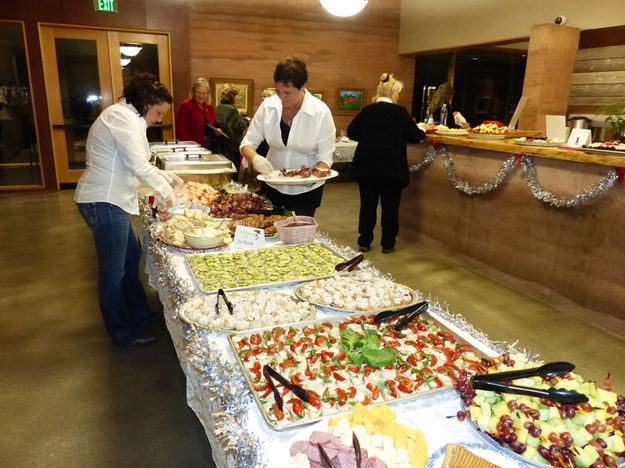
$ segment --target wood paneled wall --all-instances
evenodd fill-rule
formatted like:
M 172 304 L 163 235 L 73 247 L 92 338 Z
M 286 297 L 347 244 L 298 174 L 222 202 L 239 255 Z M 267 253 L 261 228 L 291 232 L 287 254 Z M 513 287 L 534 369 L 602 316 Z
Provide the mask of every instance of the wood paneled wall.
M 188 27 L 191 80 L 199 76 L 208 77 L 254 79 L 255 109 L 260 105 L 262 89 L 273 86 L 273 71 L 278 61 L 288 55 L 297 56 L 306 61 L 309 74 L 308 87 L 325 89 L 325 101 L 333 112 L 337 130 L 346 129 L 354 115 L 335 115 L 337 91 L 340 87 L 367 88 L 366 101 L 370 102 L 382 72 L 393 72 L 397 78 L 404 82 L 406 91 L 401 94 L 400 104 L 411 109 L 414 68 L 414 59 L 401 57 L 397 53 L 399 28 L 400 0 L 381 0 L 370 2 L 360 14 L 351 18 L 339 18 L 332 16 L 323 10 L 318 0 L 265 0 L 261 2 L 251 2 L 244 0 L 214 0 L 210 2 L 189 2 Z
M 625 100 L 625 45 L 579 49 L 577 54 L 569 99 L 569 112 L 596 112 L 602 106 Z

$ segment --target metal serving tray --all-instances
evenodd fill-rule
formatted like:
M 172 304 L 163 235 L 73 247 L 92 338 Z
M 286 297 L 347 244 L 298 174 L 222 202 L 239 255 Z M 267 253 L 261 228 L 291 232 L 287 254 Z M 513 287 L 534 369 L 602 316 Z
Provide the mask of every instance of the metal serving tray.
M 238 363 L 244 375 L 256 403 L 267 424 L 274 430 L 283 430 L 306 425 L 331 417 L 339 416 L 352 411 L 353 407 L 347 403 L 342 410 L 335 413 L 295 422 L 290 421 L 283 425 L 279 425 L 269 419 L 269 415 L 265 413 L 265 408 L 261 402 L 258 393 L 253 388 L 253 383 L 249 372 L 245 363 L 239 355 L 239 351 L 235 343 L 235 339 L 239 337 L 245 337 L 257 333 L 261 334 L 265 331 L 270 331 L 274 328 L 279 327 L 286 328 L 291 327 L 301 329 L 307 326 L 328 322 L 335 326 L 344 321 L 349 319 L 353 316 L 339 316 L 328 318 L 321 318 L 296 324 L 280 325 L 276 325 L 231 333 L 228 338 L 231 347 L 236 357 Z M 453 391 L 454 386 L 449 385 L 434 389 L 430 389 L 414 394 L 386 400 L 382 399 L 374 402 L 370 401 L 369 404 L 375 406 L 392 403 L 397 403 L 411 400 L 420 399 L 445 392 Z M 439 327 L 441 331 L 451 332 L 457 343 L 468 343 L 453 333 L 441 323 L 431 314 L 425 312 L 420 317 L 432 320 Z M 474 352 L 481 357 L 485 356 L 473 347 Z M 272 394 L 267 398 L 273 398 Z M 363 314 L 366 315 L 375 315 L 373 314 Z
M 219 171 L 224 172 L 228 172 L 235 169 L 233 163 L 222 155 L 209 153 L 198 153 L 183 152 L 179 153 L 173 153 L 157 154 L 156 161 L 157 166 L 164 170 L 181 172 L 188 171 L 201 171 L 205 170 L 213 172 Z
M 167 152 L 171 152 L 175 150 L 180 150 L 180 148 L 188 148 L 190 151 L 194 148 L 203 148 L 197 142 L 193 141 L 184 141 L 173 140 L 169 141 L 161 142 L 156 142 L 150 143 L 150 150 L 152 153 Z
M 608 150 L 604 149 L 594 148 L 583 148 L 583 152 L 590 154 L 596 154 L 609 155 L 616 156 L 625 157 L 625 151 Z
M 287 285 L 295 284 L 311 280 L 331 277 L 335 274 L 347 274 L 343 272 L 339 273 L 334 272 L 334 273 L 326 275 L 303 277 L 295 280 L 261 283 L 243 286 L 226 288 L 221 288 L 227 291 L 232 291 L 282 286 Z M 200 291 L 207 294 L 216 292 L 218 289 L 207 290 L 202 287 L 201 280 L 197 278 L 193 269 L 189 256 L 185 256 L 185 261 L 193 281 Z M 314 243 L 331 252 L 342 260 L 346 260 L 346 258 L 325 245 L 318 243 Z M 221 255 L 233 253 L 237 251 L 229 251 L 225 252 L 207 253 L 206 256 L 211 255 Z M 284 249 L 290 246 L 282 245 L 281 246 L 267 247 L 265 248 L 274 249 Z M 357 266 L 354 271 L 357 272 L 361 270 L 361 266 Z M 196 255 L 204 256 L 201 253 Z

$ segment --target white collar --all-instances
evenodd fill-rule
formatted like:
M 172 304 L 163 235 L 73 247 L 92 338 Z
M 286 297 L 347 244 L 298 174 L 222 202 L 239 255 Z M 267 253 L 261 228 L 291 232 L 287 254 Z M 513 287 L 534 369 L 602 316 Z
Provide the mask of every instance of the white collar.
M 317 103 L 311 99 L 318 99 L 313 96 L 310 93 L 306 88 L 305 93 L 302 104 L 298 112 L 301 111 L 308 114 L 313 115 L 315 110 L 314 105 Z M 267 102 L 267 105 L 278 110 L 278 112 L 282 112 L 282 103 L 277 95 L 274 95 L 264 100 Z

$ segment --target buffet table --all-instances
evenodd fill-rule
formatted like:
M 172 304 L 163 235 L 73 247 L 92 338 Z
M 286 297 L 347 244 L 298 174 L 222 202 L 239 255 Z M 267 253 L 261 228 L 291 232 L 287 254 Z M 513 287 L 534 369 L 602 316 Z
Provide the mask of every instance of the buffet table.
M 593 311 L 589 318 L 621 333 L 625 332 L 625 286 L 622 281 L 625 252 L 619 247 L 621 235 L 625 228 L 625 205 L 622 200 L 624 156 L 598 155 L 556 148 L 521 146 L 508 140 L 486 141 L 467 138 L 428 135 L 428 144 L 409 145 L 408 154 L 413 174 L 402 200 L 400 220 L 402 233 L 408 238 L 459 258 L 479 268 L 484 267 L 504 281 L 555 304 L 565 304 L 571 310 L 571 300 L 581 311 Z
M 225 334 L 197 328 L 182 321 L 178 315 L 179 307 L 198 292 L 184 259 L 184 254 L 179 249 L 167 247 L 156 238 L 150 229 L 151 213 L 144 209 L 142 216 L 144 227 L 144 247 L 147 254 L 146 266 L 151 285 L 157 289 L 164 309 L 165 322 L 187 380 L 187 401 L 202 424 L 210 442 L 215 463 L 219 467 L 285 466 L 291 444 L 298 440 L 306 440 L 313 430 L 325 430 L 328 421 L 323 420 L 312 425 L 281 430 L 273 430 L 268 426 L 253 399 Z M 472 444 L 480 450 L 499 450 L 487 445 L 469 424 L 459 422 L 455 416 L 460 409 L 460 399 L 452 389 L 389 405 L 400 415 L 398 422 L 421 429 L 426 438 L 430 455 L 448 443 L 460 442 Z M 494 344 L 464 321 L 456 319 L 436 303 L 430 303 L 430 312 L 454 333 L 461 336 L 487 356 L 495 356 L 501 352 L 501 345 Z M 345 255 L 352 249 L 337 246 L 329 239 L 318 235 L 317 241 L 331 245 L 333 249 L 342 249 Z M 339 312 L 319 308 L 317 317 L 336 317 Z M 527 466 L 508 457 L 507 467 Z M 373 275 L 382 274 L 369 266 L 365 265 Z M 275 289 L 290 289 L 284 286 Z

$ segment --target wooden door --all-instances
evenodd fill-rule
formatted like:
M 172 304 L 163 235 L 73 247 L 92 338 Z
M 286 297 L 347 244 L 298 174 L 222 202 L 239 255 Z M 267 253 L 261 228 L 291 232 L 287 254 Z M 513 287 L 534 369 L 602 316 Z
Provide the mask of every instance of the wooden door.
M 128 84 L 131 78 L 140 73 L 151 73 L 171 91 L 172 85 L 169 40 L 169 36 L 165 34 L 134 32 L 109 31 L 108 36 L 112 75 L 112 87 L 114 96 L 120 96 L 124 86 Z M 161 124 L 155 125 L 148 129 L 148 140 L 153 141 L 159 141 L 170 140 L 174 138 L 173 111 L 171 108 L 164 116 Z M 141 50 L 136 55 L 127 57 L 122 54 L 122 48 L 127 45 L 132 45 Z M 120 67 L 121 59 L 131 60 L 125 65 Z
M 168 33 L 144 32 L 108 31 L 103 29 L 40 24 L 40 36 L 50 123 L 57 180 L 57 185 L 77 182 L 84 170 L 86 157 L 85 144 L 89 128 L 102 110 L 120 99 L 124 86 L 138 73 L 152 72 L 170 90 L 172 85 L 169 37 Z M 174 139 L 173 112 L 171 108 L 163 118 L 163 122 L 148 129 L 148 139 L 153 142 Z M 123 56 L 121 46 L 133 45 L 137 54 L 130 56 Z
M 59 27 L 55 26 L 40 26 L 40 36 L 45 83 L 57 181 L 57 185 L 77 182 L 85 167 L 86 152 L 85 147 L 88 130 L 95 119 L 104 108 L 113 103 L 109 52 L 106 32 L 102 30 Z

